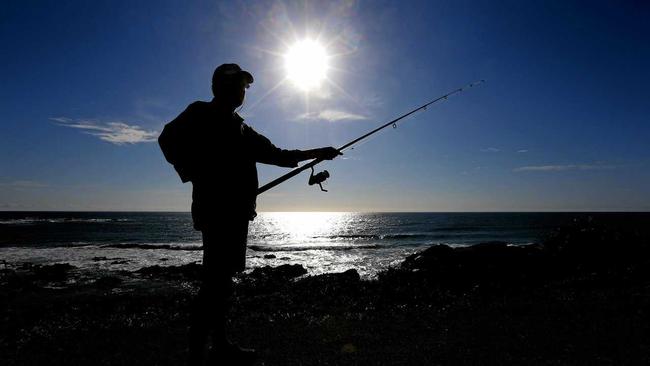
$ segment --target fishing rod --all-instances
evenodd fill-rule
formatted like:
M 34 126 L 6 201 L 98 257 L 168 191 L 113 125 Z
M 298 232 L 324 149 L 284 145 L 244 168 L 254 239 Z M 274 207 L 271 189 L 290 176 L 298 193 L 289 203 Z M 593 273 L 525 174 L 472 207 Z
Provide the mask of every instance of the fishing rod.
M 321 185 L 330 176 L 328 170 L 314 174 L 314 166 L 326 160 L 318 158 L 302 166 L 296 168 L 284 175 L 258 188 L 257 195 L 258 195 L 280 184 L 307 169 L 312 169 L 308 183 L 310 185 L 318 184 L 321 190 L 327 192 Z M 395 128 L 397 127 L 396 123 L 401 120 L 421 110 L 426 110 L 427 107 L 441 100 L 445 100 L 452 95 L 456 94 L 485 82 L 485 80 L 480 80 L 454 90 L 431 101 L 396 118 L 357 138 L 349 142 L 337 149 L 337 151 L 341 152 L 360 141 L 391 125 Z

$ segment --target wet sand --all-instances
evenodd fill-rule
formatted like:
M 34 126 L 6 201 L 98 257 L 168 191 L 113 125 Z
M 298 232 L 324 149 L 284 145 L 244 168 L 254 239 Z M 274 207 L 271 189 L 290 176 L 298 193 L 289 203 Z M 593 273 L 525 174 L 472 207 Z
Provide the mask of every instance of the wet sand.
M 259 365 L 461 365 L 494 364 L 578 365 L 648 364 L 650 357 L 650 248 L 647 234 L 636 228 L 622 230 L 582 224 L 560 230 L 539 245 L 514 247 L 495 242 L 464 249 L 435 246 L 410 257 L 398 267 L 381 273 L 376 280 L 361 280 L 355 271 L 307 277 L 299 265 L 260 268 L 238 278 L 229 327 L 233 338 L 242 345 L 254 347 L 260 352 Z M 200 264 L 176 267 L 149 267 L 133 272 L 86 273 L 68 265 L 40 266 L 26 264 L 18 268 L 7 268 L 0 264 L 0 353 L 3 365 L 184 365 L 189 305 L 198 288 Z

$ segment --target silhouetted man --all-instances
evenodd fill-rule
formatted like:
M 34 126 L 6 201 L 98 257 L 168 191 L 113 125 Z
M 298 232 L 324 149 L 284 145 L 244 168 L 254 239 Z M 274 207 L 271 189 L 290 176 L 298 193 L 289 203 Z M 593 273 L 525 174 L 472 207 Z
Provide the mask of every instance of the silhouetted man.
M 223 361 L 232 360 L 233 364 L 251 364 L 255 357 L 254 351 L 241 348 L 229 342 L 225 330 L 228 301 L 233 291 L 232 276 L 236 273 L 244 270 L 248 224 L 256 215 L 255 209 L 258 184 L 256 162 L 286 167 L 296 167 L 299 161 L 318 158 L 330 160 L 340 154 L 335 148 L 329 147 L 304 151 L 279 149 L 266 138 L 250 128 L 234 110 L 243 104 L 246 89 L 253 83 L 253 76 L 235 64 L 223 64 L 215 69 L 212 80 L 213 99 L 209 102 L 198 101 L 193 103 L 173 121 L 166 125 L 158 140 L 168 161 L 172 163 L 184 182 L 191 181 L 193 185 L 192 200 L 192 215 L 195 229 L 201 230 L 203 238 L 203 281 L 191 314 L 189 361 L 191 365 L 202 365 L 208 340 L 212 336 L 212 347 L 209 358 Z

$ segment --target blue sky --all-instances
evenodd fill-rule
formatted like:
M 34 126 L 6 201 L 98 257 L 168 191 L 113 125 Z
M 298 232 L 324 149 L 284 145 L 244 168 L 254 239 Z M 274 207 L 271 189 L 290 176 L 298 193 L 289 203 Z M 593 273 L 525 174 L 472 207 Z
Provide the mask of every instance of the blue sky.
M 650 123 L 650 71 L 650 5 L 641 1 L 614 2 L 428 1 L 385 2 L 381 1 L 187 2 L 172 1 L 4 2 L 0 14 L 0 111 L 0 210 L 189 210 L 191 186 L 182 184 L 154 142 L 159 130 L 194 100 L 211 100 L 210 79 L 214 67 L 225 62 L 236 62 L 256 76 L 241 113 L 250 125 L 280 146 L 288 149 L 339 145 L 437 96 L 472 81 L 486 79 L 485 85 L 449 99 L 346 152 L 345 157 L 321 165 L 332 174 L 325 194 L 306 184 L 307 172 L 258 198 L 259 211 L 497 211 L 650 210 Z M 333 55 L 327 81 L 320 90 L 306 94 L 285 82 L 282 55 L 295 40 L 318 37 Z M 284 173 L 286 169 L 258 165 L 262 184 Z

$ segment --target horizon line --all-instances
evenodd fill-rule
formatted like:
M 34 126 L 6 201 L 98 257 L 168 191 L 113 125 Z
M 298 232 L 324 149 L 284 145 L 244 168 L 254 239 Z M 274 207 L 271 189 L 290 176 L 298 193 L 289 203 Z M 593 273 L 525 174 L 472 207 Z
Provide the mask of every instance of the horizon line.
M 380 210 L 376 211 L 315 211 L 261 211 L 257 214 L 270 213 L 442 213 L 531 213 L 650 213 L 650 209 L 644 210 L 604 210 L 599 209 L 595 210 L 527 210 L 513 211 L 507 210 L 481 211 L 477 210 L 473 211 L 409 211 L 405 210 L 385 211 Z M 150 210 L 0 210 L 0 213 L 13 213 L 36 212 L 59 213 L 184 213 L 191 214 L 191 211 Z

